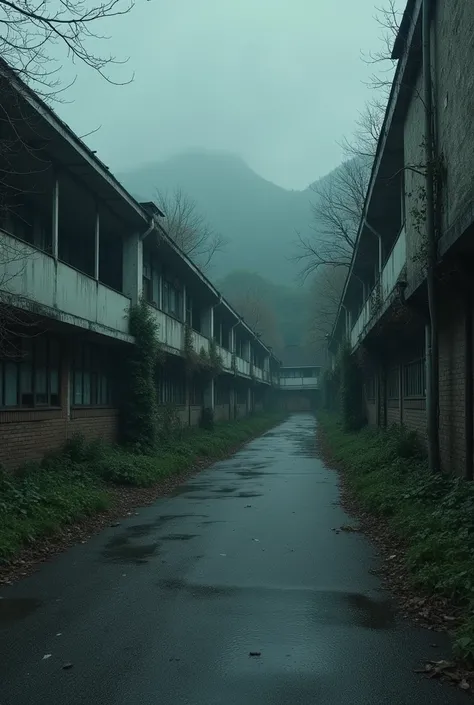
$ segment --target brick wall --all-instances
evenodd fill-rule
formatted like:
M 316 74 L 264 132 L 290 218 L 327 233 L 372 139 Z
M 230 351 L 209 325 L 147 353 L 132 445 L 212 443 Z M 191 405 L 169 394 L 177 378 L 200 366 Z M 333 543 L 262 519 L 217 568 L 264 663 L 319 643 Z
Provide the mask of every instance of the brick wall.
M 101 437 L 107 442 L 117 441 L 119 421 L 117 409 L 106 407 L 72 407 L 68 418 L 69 358 L 66 350 L 61 362 L 60 408 L 8 410 L 0 412 L 0 465 L 9 471 L 28 461 L 40 460 L 46 453 L 59 449 L 75 433 L 82 433 L 89 441 Z

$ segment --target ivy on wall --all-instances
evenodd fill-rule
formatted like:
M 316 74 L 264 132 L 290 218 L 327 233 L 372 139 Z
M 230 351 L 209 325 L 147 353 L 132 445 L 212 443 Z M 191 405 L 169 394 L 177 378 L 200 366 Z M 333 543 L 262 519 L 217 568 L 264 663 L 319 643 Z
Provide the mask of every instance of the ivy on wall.
M 157 336 L 158 326 L 150 309 L 145 300 L 141 299 L 139 304 L 131 307 L 129 317 L 130 332 L 135 338 L 135 344 L 129 347 L 128 354 L 125 361 L 125 369 L 123 378 L 124 386 L 122 402 L 122 435 L 125 442 L 143 453 L 152 450 L 156 443 L 157 437 L 157 403 L 155 377 L 156 364 L 164 360 L 164 354 L 160 347 Z

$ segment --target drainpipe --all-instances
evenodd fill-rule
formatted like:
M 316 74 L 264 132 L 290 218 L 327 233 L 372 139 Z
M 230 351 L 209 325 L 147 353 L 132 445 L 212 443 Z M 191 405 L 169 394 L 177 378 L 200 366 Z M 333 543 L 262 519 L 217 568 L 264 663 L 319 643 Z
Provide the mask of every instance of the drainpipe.
M 142 233 L 139 237 L 140 241 L 141 241 L 145 240 L 148 235 L 152 232 L 156 225 L 154 219 L 152 218 L 148 227 L 145 232 Z
M 434 143 L 432 86 L 431 67 L 431 0 L 423 0 L 422 15 L 423 61 L 423 91 L 424 125 L 426 208 L 426 231 L 428 255 L 427 260 L 427 287 L 429 318 L 429 329 L 427 333 L 427 352 L 429 375 L 427 382 L 427 419 L 429 468 L 433 472 L 440 471 L 439 442 L 439 361 L 438 338 L 438 309 L 436 291 L 435 271 L 438 256 L 435 226 L 434 204 Z

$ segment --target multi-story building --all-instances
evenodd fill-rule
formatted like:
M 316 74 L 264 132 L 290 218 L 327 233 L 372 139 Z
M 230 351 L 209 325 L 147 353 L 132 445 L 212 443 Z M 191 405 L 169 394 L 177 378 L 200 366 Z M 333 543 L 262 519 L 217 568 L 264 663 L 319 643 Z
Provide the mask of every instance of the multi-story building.
M 278 385 L 279 363 L 265 343 L 256 335 L 201 272 L 176 246 L 159 225 L 160 211 L 153 203 L 140 204 L 132 198 L 91 150 L 38 97 L 3 65 L 0 74 L 2 101 L 0 160 L 1 175 L 0 235 L 0 465 L 12 467 L 58 447 L 77 431 L 89 438 L 117 439 L 119 432 L 121 362 L 135 342 L 129 327 L 130 308 L 144 298 L 156 321 L 159 341 L 166 357 L 157 380 L 158 403 L 173 403 L 184 425 L 196 424 L 203 406 L 212 407 L 217 420 L 236 418 L 262 407 L 269 389 Z M 213 340 L 222 362 L 222 373 L 202 384 L 185 372 L 186 339 L 195 353 L 208 352 Z
M 442 467 L 471 478 L 473 461 L 473 314 L 472 297 L 473 287 L 472 248 L 474 229 L 474 73 L 471 69 L 471 59 L 474 54 L 474 5 L 464 0 L 409 0 L 393 50 L 397 66 L 369 185 L 353 258 L 330 342 L 330 349 L 334 354 L 343 340 L 349 340 L 354 353 L 359 355 L 364 373 L 367 416 L 370 423 L 386 425 L 397 421 L 426 435 L 426 334 L 428 318 L 427 292 L 425 111 L 429 111 L 434 134 L 432 168 L 434 173 L 437 244 L 436 294 L 439 308 L 439 427 Z M 423 76 L 428 77 L 433 101 L 427 105 Z M 423 23 L 423 1 L 427 15 Z

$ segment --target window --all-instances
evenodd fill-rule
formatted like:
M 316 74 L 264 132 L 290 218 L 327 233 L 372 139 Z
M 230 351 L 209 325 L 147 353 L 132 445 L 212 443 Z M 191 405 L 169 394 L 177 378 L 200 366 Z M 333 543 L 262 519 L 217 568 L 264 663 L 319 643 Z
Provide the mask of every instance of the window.
M 238 388 L 236 391 L 236 402 L 238 405 L 242 405 L 246 404 L 248 399 L 247 394 L 247 390 L 244 388 Z
M 174 376 L 165 370 L 160 368 L 156 375 L 157 389 L 157 400 L 159 404 L 171 404 L 181 406 L 186 404 L 186 380 L 181 376 Z
M 420 359 L 406 365 L 404 371 L 404 394 L 406 398 L 416 398 L 425 397 L 426 382 L 425 365 L 424 359 Z
M 230 400 L 230 391 L 228 386 L 222 379 L 216 383 L 216 405 L 224 405 L 229 404 Z
M 12 356 L 6 359 L 0 360 L 0 407 L 4 408 L 15 407 L 19 408 L 56 407 L 60 405 L 59 381 L 59 349 L 57 341 L 45 334 L 41 334 L 12 340 L 10 345 Z
M 150 253 L 144 253 L 143 258 L 143 296 L 146 301 L 152 304 L 153 300 L 153 289 L 152 266 L 152 261 Z
M 199 379 L 192 379 L 190 385 L 190 391 L 189 404 L 192 406 L 203 406 L 203 386 Z
M 388 399 L 393 400 L 399 400 L 400 385 L 399 370 L 397 366 L 389 370 L 387 381 L 387 391 Z
M 77 350 L 74 357 L 71 379 L 71 403 L 75 406 L 109 406 L 112 402 L 112 388 L 110 374 L 110 365 L 105 356 L 105 350 L 98 346 L 90 344 L 82 344 Z
M 193 305 L 192 298 L 188 295 L 187 294 L 186 301 L 186 309 L 185 322 L 188 326 L 192 327 L 193 321 Z
M 163 311 L 181 320 L 183 315 L 182 294 L 179 285 L 177 281 L 171 281 L 167 278 L 163 278 Z

